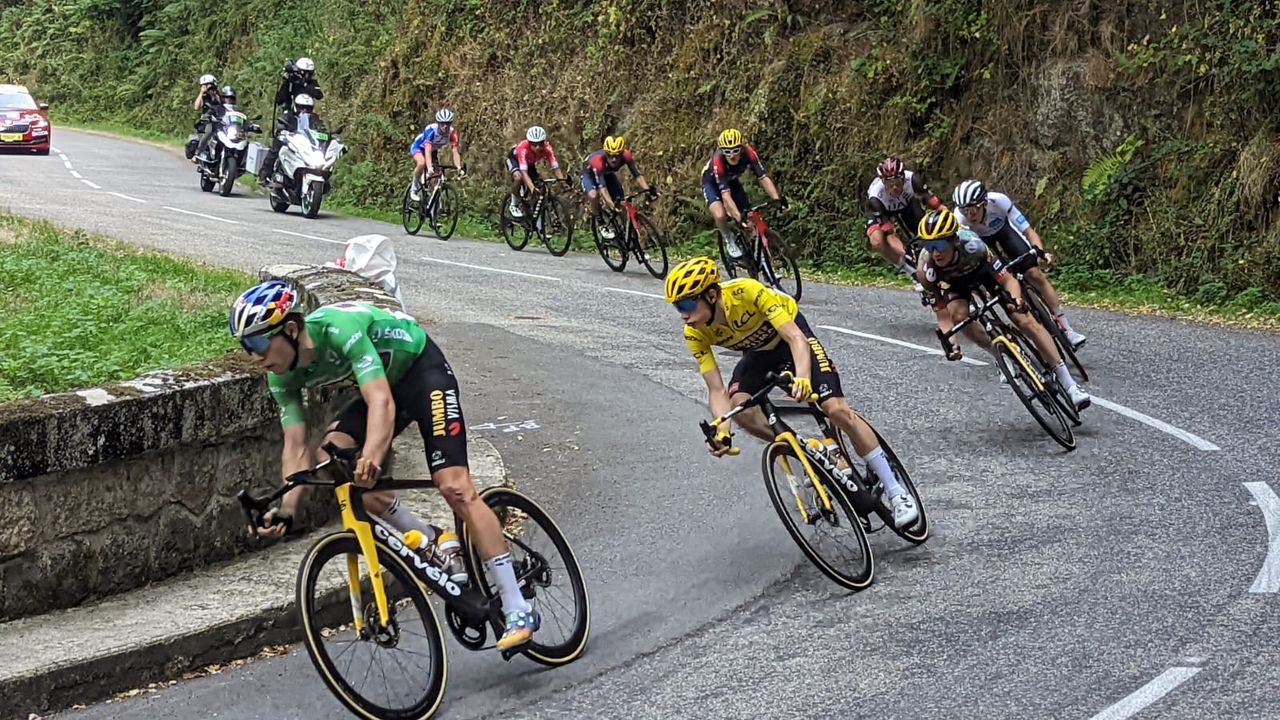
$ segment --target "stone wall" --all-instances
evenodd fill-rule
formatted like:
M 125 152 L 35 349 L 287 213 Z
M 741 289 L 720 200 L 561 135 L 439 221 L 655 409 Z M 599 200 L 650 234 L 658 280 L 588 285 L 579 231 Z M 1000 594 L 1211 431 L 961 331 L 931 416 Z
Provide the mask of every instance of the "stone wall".
M 244 520 L 234 495 L 241 489 L 267 490 L 279 482 L 280 433 L 274 404 L 267 393 L 263 375 L 239 352 L 190 368 L 148 374 L 134 380 L 72 393 L 52 395 L 0 406 L 0 621 L 70 606 L 129 589 L 254 548 L 244 537 Z M 302 286 L 309 306 L 357 297 L 396 307 L 394 298 L 367 287 L 359 277 L 342 270 L 293 267 L 263 269 L 264 276 L 286 276 Z M 309 411 L 314 428 L 354 392 L 340 389 L 311 394 Z M 301 518 L 308 527 L 323 522 L 333 514 L 331 493 L 313 492 Z

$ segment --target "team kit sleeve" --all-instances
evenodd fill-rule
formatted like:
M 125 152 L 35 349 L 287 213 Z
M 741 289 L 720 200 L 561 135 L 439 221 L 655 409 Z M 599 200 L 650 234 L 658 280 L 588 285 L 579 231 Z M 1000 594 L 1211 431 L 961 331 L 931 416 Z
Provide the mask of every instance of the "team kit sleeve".
M 718 364 L 711 345 L 698 333 L 687 326 L 684 331 L 684 337 L 691 353 L 698 366 L 700 373 L 704 374 L 718 367 Z
M 633 178 L 637 177 L 641 174 L 633 155 L 630 151 L 624 151 L 624 161 L 628 168 Z
M 554 150 L 550 141 L 547 141 L 545 145 L 545 151 L 549 164 L 552 169 L 559 169 L 559 164 L 555 155 Z
M 1012 199 L 1006 196 L 1003 202 L 1007 204 L 1006 212 L 1009 222 L 1019 233 L 1025 233 L 1031 226 L 1024 213 L 1013 203 Z
M 753 299 L 753 303 L 771 325 L 776 329 L 789 322 L 794 321 L 796 315 L 794 301 L 788 302 L 788 298 L 784 298 L 780 293 L 757 282 L 759 286 Z
M 746 144 L 745 148 L 746 158 L 749 162 L 752 169 L 757 178 L 761 178 L 766 176 L 767 172 L 765 167 L 754 147 Z

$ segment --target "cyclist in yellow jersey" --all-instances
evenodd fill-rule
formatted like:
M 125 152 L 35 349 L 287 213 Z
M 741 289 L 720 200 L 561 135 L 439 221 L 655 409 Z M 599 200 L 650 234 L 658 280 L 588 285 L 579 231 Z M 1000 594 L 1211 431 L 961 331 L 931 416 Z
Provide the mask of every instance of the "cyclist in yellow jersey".
M 852 410 L 843 396 L 837 368 L 790 297 L 747 277 L 722 283 L 714 260 L 703 256 L 680 263 L 668 274 L 665 287 L 666 300 L 674 305 L 685 324 L 684 336 L 706 384 L 710 409 L 714 416 L 721 416 L 767 385 L 767 372 L 794 371 L 792 398 L 802 401 L 816 391 L 822 411 L 853 440 L 854 448 L 880 481 L 893 512 L 895 526 L 907 527 L 919 517 L 913 497 L 898 483 L 875 436 L 865 421 Z M 768 442 L 774 437 L 759 407 L 737 415 L 736 422 L 751 434 Z M 744 353 L 735 367 L 727 390 L 713 351 L 714 345 Z M 730 429 L 722 425 L 710 451 L 718 458 L 729 450 Z

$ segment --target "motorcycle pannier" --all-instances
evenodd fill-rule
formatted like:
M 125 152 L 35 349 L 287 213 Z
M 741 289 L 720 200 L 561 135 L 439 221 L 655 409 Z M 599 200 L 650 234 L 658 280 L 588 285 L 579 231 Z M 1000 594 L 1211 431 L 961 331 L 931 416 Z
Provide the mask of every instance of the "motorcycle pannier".
M 251 142 L 247 147 L 245 158 L 245 171 L 250 174 L 254 175 L 258 175 L 265 160 L 269 148 L 258 142 Z

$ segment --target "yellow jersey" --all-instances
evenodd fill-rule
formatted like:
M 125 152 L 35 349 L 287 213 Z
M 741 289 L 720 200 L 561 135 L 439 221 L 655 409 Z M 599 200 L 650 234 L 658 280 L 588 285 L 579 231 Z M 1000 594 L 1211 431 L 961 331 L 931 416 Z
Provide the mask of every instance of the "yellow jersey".
M 697 364 L 701 374 L 718 367 L 712 348 L 718 346 L 740 352 L 774 349 L 781 341 L 777 328 L 796 319 L 799 307 L 794 299 L 751 278 L 740 278 L 721 283 L 721 304 L 724 310 L 725 324 L 713 323 L 704 328 L 696 329 L 686 325 L 683 334 Z

